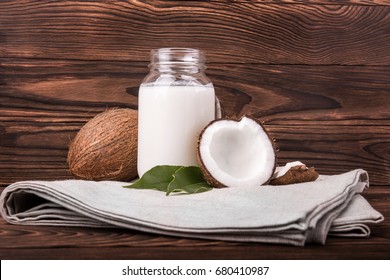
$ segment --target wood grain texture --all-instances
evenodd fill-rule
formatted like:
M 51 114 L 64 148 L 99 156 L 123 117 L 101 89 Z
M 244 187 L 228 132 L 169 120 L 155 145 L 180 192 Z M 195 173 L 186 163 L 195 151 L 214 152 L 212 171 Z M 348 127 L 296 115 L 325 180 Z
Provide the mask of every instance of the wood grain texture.
M 338 5 L 342 4 L 355 5 L 353 4 L 360 5 L 390 5 L 390 0 L 210 0 L 207 2 L 226 2 L 245 3 L 250 2 L 270 4 L 307 4 L 305 5 L 312 4 L 333 4 Z
M 222 242 L 161 236 L 120 229 L 93 229 L 62 227 L 14 226 L 0 220 L 0 259 L 376 259 L 390 259 L 390 0 L 244 0 L 184 1 L 62 1 L 0 0 L 0 186 L 21 180 L 70 178 L 66 161 L 68 143 L 82 125 L 95 115 L 111 107 L 137 108 L 138 86 L 147 72 L 148 54 L 151 48 L 179 46 L 205 49 L 208 59 L 208 72 L 228 115 L 250 114 L 266 121 L 266 127 L 279 142 L 279 163 L 300 159 L 324 174 L 336 174 L 356 168 L 364 168 L 369 172 L 371 187 L 364 195 L 376 209 L 384 214 L 385 222 L 372 227 L 372 236 L 368 239 L 329 238 L 325 246 L 312 245 L 302 248 L 257 244 Z
M 244 3 L 221 1 L 210 3 L 206 1 L 110 1 L 106 2 L 88 1 L 0 1 L 0 57 L 96 60 L 148 61 L 148 51 L 153 48 L 178 46 L 200 48 L 208 52 L 210 62 L 285 64 L 313 64 L 390 65 L 390 6 L 344 5 L 313 5 L 297 4 L 291 5 L 262 3 L 257 1 Z
M 223 104 L 228 115 L 250 114 L 264 120 L 270 132 L 279 141 L 279 163 L 296 160 L 301 160 L 325 174 L 335 174 L 361 167 L 369 171 L 372 183 L 378 185 L 390 185 L 390 100 L 389 96 L 390 82 L 390 68 L 381 66 L 320 66 L 213 64 L 208 68 L 208 74 L 215 84 L 217 94 Z M 70 177 L 66 162 L 68 143 L 87 120 L 110 107 L 137 107 L 138 86 L 147 71 L 145 62 L 103 62 L 36 60 L 22 60 L 6 59 L 3 64 L 0 89 L 0 184 L 7 184 L 18 180 L 39 179 L 62 179 Z
M 36 226 L 20 226 L 7 224 L 1 219 L 0 224 L 0 259 L 7 259 L 390 259 L 390 187 L 373 186 L 363 194 L 373 206 L 385 216 L 385 222 L 371 227 L 371 236 L 367 238 L 345 238 L 329 237 L 325 246 L 310 244 L 302 248 L 290 246 L 250 243 L 227 242 L 180 238 L 149 234 L 121 229 L 96 229 L 64 227 Z

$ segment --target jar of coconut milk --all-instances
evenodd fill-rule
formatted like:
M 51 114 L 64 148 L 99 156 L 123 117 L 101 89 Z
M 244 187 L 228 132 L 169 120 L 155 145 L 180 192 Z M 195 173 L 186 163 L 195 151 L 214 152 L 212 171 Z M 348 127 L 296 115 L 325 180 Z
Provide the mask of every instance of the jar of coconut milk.
M 215 94 L 213 85 L 204 72 L 206 68 L 205 63 L 205 55 L 201 50 L 185 48 L 163 48 L 151 51 L 151 63 L 149 64 L 150 72 L 144 79 L 139 89 L 138 122 L 138 173 L 140 177 L 147 171 L 157 165 L 197 166 L 196 152 L 197 140 L 199 134 L 206 125 L 215 118 Z

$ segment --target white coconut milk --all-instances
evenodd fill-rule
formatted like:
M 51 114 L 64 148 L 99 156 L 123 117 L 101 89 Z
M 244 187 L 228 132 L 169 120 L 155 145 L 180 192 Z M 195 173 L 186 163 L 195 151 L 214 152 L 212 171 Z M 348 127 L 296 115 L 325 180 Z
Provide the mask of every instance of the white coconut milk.
M 197 166 L 196 153 L 196 148 L 198 135 L 207 124 L 215 118 L 215 95 L 213 85 L 208 86 L 151 86 L 141 85 L 139 90 L 138 133 L 138 173 L 140 177 L 147 171 L 157 165 L 168 165 Z

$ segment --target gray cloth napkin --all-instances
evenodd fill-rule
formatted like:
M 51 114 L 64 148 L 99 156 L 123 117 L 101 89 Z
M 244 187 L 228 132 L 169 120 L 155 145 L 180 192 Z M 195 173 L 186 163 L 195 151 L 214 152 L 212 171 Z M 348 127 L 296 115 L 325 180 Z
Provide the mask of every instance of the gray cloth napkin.
M 107 181 L 99 182 L 77 180 L 55 181 L 25 181 L 12 184 L 3 191 L 0 198 L 0 213 L 6 221 L 13 224 L 100 227 L 120 227 L 166 235 L 222 240 L 278 243 L 302 246 L 309 241 L 324 244 L 328 233 L 346 236 L 368 236 L 370 232 L 367 224 L 383 221 L 383 216 L 371 207 L 360 194 L 368 185 L 368 176 L 366 172 L 358 169 L 344 174 L 331 176 L 322 176 L 314 182 L 282 186 L 270 186 L 214 189 L 208 192 L 196 194 L 166 196 L 163 192 L 152 190 L 126 189 L 121 187 L 129 183 Z

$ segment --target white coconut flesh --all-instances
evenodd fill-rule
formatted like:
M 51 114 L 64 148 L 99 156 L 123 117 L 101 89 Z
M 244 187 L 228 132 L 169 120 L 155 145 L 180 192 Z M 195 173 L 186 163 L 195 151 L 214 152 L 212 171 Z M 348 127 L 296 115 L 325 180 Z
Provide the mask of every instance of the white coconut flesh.
M 244 116 L 240 121 L 226 119 L 222 119 L 214 122 L 207 127 L 202 134 L 199 143 L 199 153 L 204 166 L 213 178 L 225 186 L 230 187 L 260 186 L 268 181 L 273 174 L 276 163 L 275 150 L 272 141 L 259 123 L 252 119 Z

